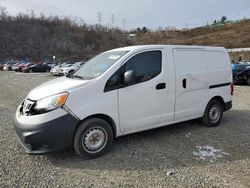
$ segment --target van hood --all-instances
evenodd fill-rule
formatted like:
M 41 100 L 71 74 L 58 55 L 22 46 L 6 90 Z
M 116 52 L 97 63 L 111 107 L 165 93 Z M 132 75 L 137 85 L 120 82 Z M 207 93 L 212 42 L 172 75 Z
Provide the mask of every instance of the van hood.
M 61 77 L 44 83 L 37 87 L 31 90 L 27 97 L 29 99 L 34 100 L 38 100 L 49 96 L 67 91 L 68 91 L 77 87 L 85 85 L 90 81 L 88 80 L 82 80 L 69 78 L 65 77 Z

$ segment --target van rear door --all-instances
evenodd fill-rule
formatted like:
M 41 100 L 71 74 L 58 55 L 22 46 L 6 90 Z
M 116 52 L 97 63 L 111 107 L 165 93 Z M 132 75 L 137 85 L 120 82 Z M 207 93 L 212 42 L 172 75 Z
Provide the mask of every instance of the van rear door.
M 207 100 L 208 92 L 208 76 L 206 63 L 205 56 L 205 51 L 202 49 L 190 49 L 174 49 L 173 51 L 175 68 L 176 76 L 176 92 L 175 115 L 175 121 L 179 121 L 186 120 L 194 118 L 201 117 L 203 112 L 204 112 L 205 106 L 204 106 Z

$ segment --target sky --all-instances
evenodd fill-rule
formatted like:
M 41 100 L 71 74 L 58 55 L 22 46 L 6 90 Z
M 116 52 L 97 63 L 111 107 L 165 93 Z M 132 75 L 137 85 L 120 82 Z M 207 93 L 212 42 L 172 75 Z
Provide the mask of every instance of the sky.
M 68 16 L 75 20 L 82 21 L 88 24 L 97 24 L 99 21 L 99 17 L 102 25 L 110 27 L 113 26 L 117 26 L 124 29 L 132 29 L 145 26 L 153 30 L 161 28 L 171 27 L 182 28 L 188 27 L 189 28 L 205 25 L 208 23 L 212 23 L 214 19 L 219 19 L 223 16 L 227 16 L 228 19 L 233 20 L 245 18 L 250 18 L 250 0 L 144 0 L 142 1 L 136 0 L 70 0 L 0 0 L 0 5 L 6 8 L 11 15 L 15 15 L 21 12 L 29 12 L 32 10 L 38 15 L 41 13 L 48 15 Z

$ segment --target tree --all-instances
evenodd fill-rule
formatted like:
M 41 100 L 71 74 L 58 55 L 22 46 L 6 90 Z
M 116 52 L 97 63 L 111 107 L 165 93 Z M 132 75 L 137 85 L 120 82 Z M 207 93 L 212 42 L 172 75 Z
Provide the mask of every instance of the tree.
M 142 29 L 143 34 L 144 33 L 148 32 L 148 29 L 144 26 Z
M 222 16 L 221 21 L 221 23 L 226 23 L 224 22 L 228 19 L 227 18 L 226 16 Z
M 5 7 L 0 6 L 0 20 L 4 20 L 8 17 L 8 13 Z

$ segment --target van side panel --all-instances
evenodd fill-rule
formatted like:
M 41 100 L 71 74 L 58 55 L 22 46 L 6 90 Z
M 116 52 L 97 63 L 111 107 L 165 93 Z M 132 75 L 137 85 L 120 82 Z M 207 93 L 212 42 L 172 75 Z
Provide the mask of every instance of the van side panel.
M 232 100 L 232 98 L 230 94 L 230 84 L 232 81 L 232 73 L 230 59 L 228 53 L 223 51 L 210 50 L 206 50 L 206 61 L 208 74 L 209 86 L 210 87 L 209 92 L 209 97 L 211 98 L 215 96 L 220 96 L 223 98 L 224 102 L 228 102 Z
M 206 63 L 205 58 L 205 51 L 201 49 L 173 49 L 175 66 L 176 78 L 176 93 L 175 116 L 175 121 L 179 121 L 201 117 L 203 115 L 203 111 L 207 102 L 209 86 L 208 85 L 208 75 Z

